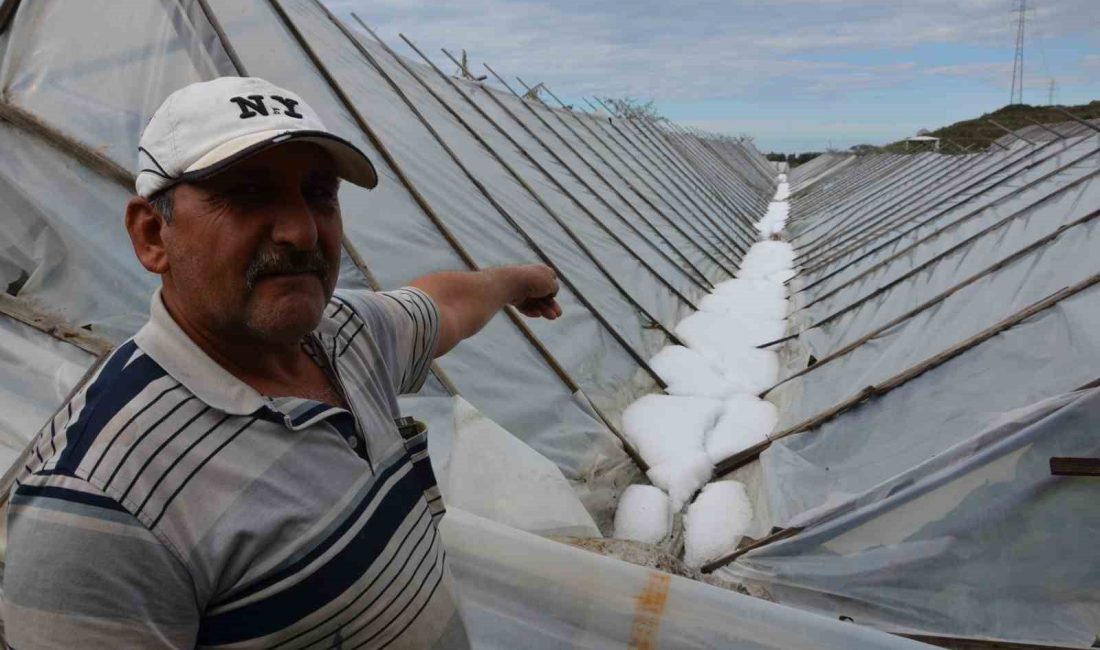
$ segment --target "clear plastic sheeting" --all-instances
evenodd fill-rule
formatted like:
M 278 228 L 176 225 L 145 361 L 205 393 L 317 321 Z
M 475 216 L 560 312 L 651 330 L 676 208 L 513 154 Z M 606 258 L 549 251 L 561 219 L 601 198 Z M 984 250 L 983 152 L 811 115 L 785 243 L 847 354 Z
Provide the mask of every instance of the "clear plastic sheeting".
M 602 537 L 595 523 L 559 469 L 549 460 L 489 419 L 461 397 L 450 398 L 452 423 L 441 423 L 443 427 L 439 434 L 429 428 L 429 452 L 446 507 L 456 507 L 512 527 L 542 535 Z
M 859 392 L 864 386 L 877 384 L 973 336 L 1037 302 L 1100 271 L 1100 257 L 1094 254 L 1100 247 L 1100 221 L 1091 218 L 989 273 L 877 336 L 871 341 L 770 392 L 769 397 L 783 406 L 780 429 L 796 424 Z M 963 280 L 982 273 L 1006 257 L 1055 233 L 1059 228 L 1086 218 L 1100 205 L 1100 178 L 1071 190 L 1040 210 L 1024 215 L 966 247 L 943 258 L 855 310 L 851 318 L 834 321 L 831 327 L 809 330 L 801 339 L 819 360 L 845 345 L 865 340 L 865 335 L 904 317 L 930 299 L 950 291 Z
M 36 0 L 22 3 L 11 26 L 11 41 L 0 71 L 4 99 L 106 155 L 127 170 L 135 168 L 139 134 L 155 110 L 172 91 L 187 84 L 234 72 L 195 0 L 160 0 L 126 3 L 125 10 L 112 0 Z
M 746 484 L 757 520 L 755 538 L 778 534 L 721 570 L 726 578 L 744 581 L 781 602 L 903 634 L 1072 647 L 1090 647 L 1100 629 L 1100 593 L 1089 540 L 1100 523 L 1084 506 L 1098 497 L 1095 480 L 1050 477 L 1050 456 L 1097 457 L 1094 431 L 1100 414 L 1100 393 L 1066 394 L 1094 385 L 1100 374 L 1100 290 L 1097 134 L 1076 131 L 1070 138 L 958 157 L 936 154 L 827 157 L 791 171 L 791 208 L 786 229 L 801 272 L 792 280 L 787 337 L 773 347 L 780 361 L 780 383 L 763 394 L 778 408 L 779 424 L 755 460 L 731 459 L 732 477 Z
M 6 316 L 0 315 L 0 415 L 0 460 L 5 470 L 17 459 L 30 440 L 48 420 L 95 360 L 94 356 L 75 346 L 59 340 Z
M 36 301 L 46 311 L 75 326 L 89 326 L 94 333 L 119 341 L 133 334 L 146 319 L 149 298 L 157 279 L 139 264 L 122 221 L 130 191 L 77 163 L 54 147 L 6 123 L 0 122 L 0 196 L 0 276 L 1 290 L 23 274 L 27 276 L 18 296 Z
M 1100 453 L 1100 388 L 1060 396 L 990 418 L 989 427 L 924 463 L 902 472 L 840 507 L 823 510 L 798 523 L 811 527 L 804 533 L 746 554 L 722 572 L 727 577 L 759 584 L 780 601 L 895 632 L 1076 647 L 1093 647 L 1100 625 L 1100 565 L 1095 561 L 1100 524 L 1096 478 L 1051 475 L 1051 457 L 1096 458 Z M 1096 360 L 1081 365 L 1098 368 Z
M 668 574 L 637 566 L 526 533 L 453 508 L 443 518 L 441 530 L 473 646 L 479 648 L 550 650 L 555 649 L 686 648 L 806 650 L 823 648 L 904 649 L 930 648 L 923 644 Z
M 861 492 L 971 436 L 986 425 L 991 414 L 1017 408 L 1047 396 L 1079 388 L 1096 378 L 1100 362 L 1100 284 L 1088 288 L 880 397 L 812 430 L 778 440 L 761 455 L 773 514 L 777 524 L 784 524 L 801 512 L 826 503 L 835 503 Z

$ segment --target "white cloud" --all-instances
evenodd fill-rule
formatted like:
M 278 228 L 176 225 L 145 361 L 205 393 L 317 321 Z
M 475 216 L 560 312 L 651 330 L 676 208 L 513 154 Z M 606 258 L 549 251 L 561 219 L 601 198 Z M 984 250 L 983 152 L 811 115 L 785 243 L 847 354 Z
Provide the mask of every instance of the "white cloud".
M 667 0 L 595 3 L 589 0 L 468 0 L 458 5 L 425 0 L 323 0 L 339 17 L 349 18 L 353 10 L 374 27 L 397 51 L 416 57 L 396 36 L 404 31 L 445 71 L 455 67 L 438 50 L 442 46 L 455 53 L 465 47 L 475 68 L 486 60 L 511 83 L 516 73 L 530 83 L 545 81 L 559 96 L 628 95 L 656 99 L 658 106 L 671 103 L 714 102 L 737 99 L 757 102 L 812 102 L 843 98 L 853 93 L 884 92 L 950 79 L 972 80 L 988 89 L 1006 85 L 1015 33 L 1010 0 Z M 1029 17 L 1033 31 L 1052 43 L 1068 35 L 1095 40 L 1082 16 L 1095 16 L 1097 0 L 1059 0 L 1045 3 Z M 915 63 L 928 60 L 927 48 L 984 49 L 985 55 L 955 62 Z M 1077 79 L 1100 66 L 1099 56 L 1081 60 Z M 989 62 L 994 51 L 1008 62 Z M 912 55 L 914 48 L 923 48 L 924 59 Z M 1035 66 L 1026 68 L 1038 84 Z M 1065 70 L 1066 86 L 1076 78 Z

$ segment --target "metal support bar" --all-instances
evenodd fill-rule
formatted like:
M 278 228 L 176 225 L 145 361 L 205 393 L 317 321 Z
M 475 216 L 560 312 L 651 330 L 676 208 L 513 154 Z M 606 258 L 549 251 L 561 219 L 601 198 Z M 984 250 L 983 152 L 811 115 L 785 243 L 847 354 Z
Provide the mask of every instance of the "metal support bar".
M 471 270 L 479 270 L 476 262 L 462 246 L 407 177 L 396 160 L 354 107 L 349 101 L 346 105 L 353 118 L 420 206 L 424 212 Z M 581 388 L 522 320 L 514 309 L 506 307 L 505 312 L 571 392 L 575 393 L 582 392 Z M 595 413 L 624 446 L 624 451 L 643 472 L 648 471 L 648 465 L 608 417 L 596 404 L 588 401 Z M 346 96 L 308 44 L 303 41 L 297 28 L 285 13 L 278 7 L 279 12 L 288 28 L 297 38 L 318 69 L 329 81 L 334 91 L 346 100 Z M 316 5 L 354 46 L 362 53 L 366 51 L 362 44 L 319 0 L 315 0 Z M 273 3 L 278 0 L 269 0 Z
M 599 218 L 519 143 L 491 116 L 486 113 L 473 100 L 471 96 L 463 91 L 416 47 L 406 38 L 405 40 L 437 74 L 447 84 L 502 135 L 534 166 L 580 209 L 588 217 L 658 280 L 664 286 L 691 309 L 698 309 L 691 300 L 684 295 L 662 276 Z M 487 95 L 507 114 L 515 120 L 515 115 L 490 92 Z M 541 139 L 535 138 L 549 153 L 554 153 Z M 572 169 L 567 166 L 555 154 L 555 160 L 572 173 Z M 454 57 L 445 50 L 441 51 L 454 61 Z M 581 181 L 586 188 L 593 191 L 588 185 Z
M 421 210 L 456 254 L 470 270 L 479 270 L 479 266 L 461 244 L 405 173 L 403 169 L 359 113 L 354 109 L 350 112 L 357 124 L 405 188 Z M 571 393 L 582 392 L 580 387 L 546 347 L 534 334 L 514 309 L 506 308 L 505 313 L 521 333 Z M 354 37 L 339 20 L 332 15 L 324 5 L 318 2 L 317 5 L 351 42 L 357 42 Z M 616 432 L 616 428 L 599 408 L 592 404 L 599 417 L 611 431 Z
M 683 345 L 682 341 L 666 327 L 630 294 L 567 223 L 494 148 L 453 107 L 425 82 L 375 33 L 364 25 L 365 29 L 374 37 L 406 73 L 415 79 L 470 135 L 504 169 L 516 180 L 563 231 L 567 236 L 604 276 L 616 290 L 631 306 L 663 332 L 671 342 L 677 345 Z M 408 38 L 401 33 L 400 37 L 421 56 L 426 59 L 420 51 Z M 381 74 L 389 80 L 389 76 L 373 61 Z M 533 238 L 525 237 L 530 240 L 530 245 L 540 249 Z M 549 255 L 539 250 L 540 257 L 550 260 Z M 364 55 L 370 60 L 374 58 L 368 53 Z M 404 96 L 403 90 L 396 89 L 399 94 Z M 571 287 L 575 293 L 579 293 L 575 287 Z
M 877 206 L 869 210 L 868 216 L 856 219 L 831 238 L 832 245 L 827 248 L 817 247 L 817 254 L 813 265 L 803 268 L 804 273 L 810 274 L 843 258 L 897 225 L 921 216 L 925 211 L 959 195 L 961 191 L 952 191 L 962 182 L 971 176 L 970 172 L 981 161 L 977 158 L 953 158 L 940 173 L 923 174 L 905 181 L 907 185 L 893 201 L 879 201 Z M 904 206 L 915 194 L 917 199 Z M 795 263 L 803 262 L 803 258 L 798 258 Z M 934 191 L 928 191 L 928 187 L 935 187 Z
M 625 178 L 620 171 L 612 166 L 584 140 L 580 138 L 566 125 L 567 129 L 576 137 L 606 166 L 645 203 L 688 241 L 695 245 L 700 252 L 729 276 L 733 277 L 734 271 L 727 267 L 708 250 L 698 243 L 662 210 L 658 207 L 636 187 Z M 518 93 L 498 74 L 487 63 L 483 63 L 484 67 L 510 92 L 522 101 L 522 96 Z M 533 109 L 528 103 L 524 101 L 524 105 L 549 130 L 556 133 L 546 120 Z M 691 227 L 702 240 L 710 242 L 694 225 L 694 223 L 688 222 Z M 619 198 L 629 204 L 617 189 L 613 188 Z M 565 125 L 564 121 L 555 112 L 556 117 Z M 564 143 L 564 137 L 558 134 Z
M 623 128 L 614 124 L 609 124 L 611 131 L 619 134 L 622 139 L 633 144 L 640 149 L 639 145 L 631 141 L 627 131 L 632 131 L 638 141 L 644 144 L 691 186 L 708 198 L 711 205 L 722 207 L 716 213 L 724 215 L 741 242 L 747 247 L 751 246 L 757 235 L 752 228 L 752 224 L 757 214 L 757 206 L 750 196 L 746 196 L 740 189 L 724 191 L 703 174 L 684 156 L 683 152 L 675 150 L 668 142 L 669 134 L 646 120 L 625 120 Z
M 197 0 L 198 4 L 208 23 L 214 31 L 222 48 L 236 70 L 239 76 L 246 76 L 244 65 L 225 32 L 216 15 L 209 6 L 208 0 Z
M 810 282 L 799 289 L 799 293 L 806 291 L 832 277 L 854 264 L 889 246 L 915 230 L 926 225 L 955 210 L 964 204 L 972 201 L 1006 181 L 1032 169 L 1070 149 L 1073 145 L 1069 144 L 1061 149 L 1052 153 L 1048 156 L 1040 158 L 1013 172 L 998 183 L 992 184 L 970 196 L 964 201 L 951 205 L 922 220 L 912 227 L 867 250 L 863 250 L 859 255 L 841 267 L 832 269 L 824 275 Z M 1006 169 L 1036 154 L 1051 142 L 1044 146 L 1028 151 L 1022 157 L 998 166 L 993 166 L 991 171 L 956 191 L 952 194 L 937 201 L 934 205 L 941 204 L 975 188 Z M 1011 192 L 1009 196 L 1013 196 L 1053 176 L 1053 171 Z M 1000 197 L 982 208 L 978 208 L 967 214 L 967 218 L 976 214 L 981 210 L 1002 200 L 1007 197 Z M 803 275 L 810 275 L 816 271 L 816 266 L 814 270 L 803 269 Z M 1080 158 L 1069 163 L 1073 164 L 1084 158 Z M 819 300 L 825 296 L 816 296 L 815 301 Z M 876 237 L 882 233 L 876 233 Z
M 639 182 L 662 201 L 669 209 L 683 218 L 700 237 L 702 241 L 707 241 L 723 257 L 732 264 L 736 265 L 737 261 L 726 252 L 723 247 L 730 247 L 739 252 L 744 252 L 722 230 L 711 225 L 701 218 L 699 213 L 693 212 L 689 206 L 677 197 L 683 211 L 678 210 L 669 200 L 667 195 L 672 193 L 665 186 L 665 192 L 658 192 L 636 168 L 632 166 L 612 147 L 608 147 L 608 152 L 627 170 L 633 173 Z M 547 107 L 561 125 L 586 146 L 595 155 L 611 167 L 599 152 L 592 147 L 559 115 L 552 108 Z M 625 176 L 615 170 L 622 180 L 632 187 L 641 196 L 640 192 L 635 188 Z M 517 81 L 526 88 L 530 88 L 521 78 L 517 77 Z M 659 183 L 664 185 L 656 175 L 647 174 Z M 553 95 L 545 85 L 541 84 L 543 88 L 549 94 Z M 578 115 L 573 114 L 574 119 L 580 120 Z M 693 218 L 688 222 L 688 216 Z M 586 124 L 579 122 L 586 128 Z M 642 170 L 644 166 L 638 165 Z
M 1030 145 L 1035 146 L 1036 143 L 1020 135 L 1011 129 L 990 118 L 985 120 L 1014 137 Z
M 1068 230 L 1090 222 L 1100 215 L 1100 208 L 1065 224 L 1049 234 L 1014 252 L 943 291 L 912 309 L 863 335 L 841 348 L 818 359 L 815 364 L 796 372 L 780 381 L 760 394 L 761 398 L 776 388 L 794 379 L 811 373 L 826 364 L 844 356 L 887 331 L 942 302 L 960 290 L 997 271 L 1057 239 Z M 928 268 L 951 253 L 962 249 L 960 245 L 915 268 L 900 279 L 890 283 L 886 290 Z M 975 238 L 971 238 L 961 244 L 971 243 Z
M 806 219 L 817 210 L 827 210 L 833 220 L 846 218 L 847 214 L 862 211 L 862 203 L 869 201 L 881 206 L 881 202 L 876 196 L 881 194 L 880 190 L 895 173 L 892 169 L 889 174 L 877 178 L 873 177 L 863 184 L 858 184 L 860 195 L 840 200 L 843 206 L 839 210 L 830 203 L 834 202 L 834 197 L 824 197 L 814 206 L 798 206 L 802 215 L 799 220 Z M 842 244 L 835 245 L 829 252 L 830 258 L 843 256 L 848 253 L 837 253 L 837 251 L 849 251 L 860 238 L 859 234 L 854 238 L 850 238 Z M 939 194 L 924 198 L 917 203 L 923 209 L 928 209 L 928 198 L 934 199 L 930 206 L 934 206 L 958 195 L 960 190 L 956 190 L 953 194 Z M 988 161 L 988 156 L 969 156 L 963 159 L 961 169 L 976 167 Z M 810 268 L 803 268 L 803 273 L 811 275 L 819 268 L 826 265 L 822 260 L 816 260 Z M 912 205 L 910 210 L 901 213 L 903 217 L 907 217 L 914 212 Z M 853 176 L 859 176 L 860 169 L 856 168 L 850 171 Z M 802 232 L 808 232 L 814 229 L 813 225 Z M 891 222 L 888 215 L 887 223 Z M 969 188 L 978 183 L 972 183 Z M 896 217 L 892 221 L 899 221 Z M 875 231 L 876 236 L 880 231 Z
M 743 254 L 751 244 L 742 225 L 738 221 L 742 216 L 734 206 L 726 201 L 724 196 L 712 187 L 706 188 L 685 171 L 685 163 L 670 156 L 651 141 L 649 147 L 665 160 L 667 168 L 675 171 L 677 176 L 702 194 L 715 209 L 716 214 L 723 215 L 735 238 L 739 243 L 738 250 Z M 621 141 L 628 143 L 649 162 L 653 169 L 661 169 L 660 163 L 642 149 L 640 145 L 629 137 L 626 131 L 612 122 L 607 125 L 609 133 L 617 133 Z M 621 120 L 627 127 L 637 131 L 639 143 L 647 141 L 641 129 L 641 124 L 630 120 Z M 598 139 L 603 142 L 602 138 L 578 116 L 577 119 Z M 675 183 L 682 193 L 688 193 L 680 183 Z M 560 103 L 556 96 L 550 93 Z
M 892 210 L 901 206 L 915 193 L 919 193 L 927 187 L 933 185 L 974 164 L 972 159 L 930 157 L 927 161 L 902 169 L 900 177 L 888 179 L 892 187 L 898 190 L 890 196 L 884 197 L 882 193 L 876 191 L 879 185 L 869 185 L 861 196 L 847 200 L 848 206 L 843 211 L 849 218 L 843 219 L 839 224 L 810 241 L 800 245 L 794 264 L 801 266 L 808 258 L 826 255 L 825 259 L 830 260 L 843 255 L 836 250 L 846 251 L 853 236 L 859 240 L 866 237 L 867 230 L 891 219 L 894 214 Z M 916 211 L 915 206 L 911 204 L 904 214 L 913 215 Z M 805 270 L 809 272 L 825 263 L 817 260 L 815 266 Z
M 1010 151 L 1010 148 L 1005 146 L 1001 144 L 995 140 L 991 140 L 990 143 L 1003 150 L 1004 151 Z
M 1024 643 L 1008 642 L 935 635 L 900 633 L 892 633 L 897 636 L 914 640 L 923 643 L 952 650 L 1079 650 L 1068 646 L 1050 645 L 1045 644 L 1039 645 Z
M 805 529 L 801 527 L 791 527 L 778 530 L 762 538 L 735 550 L 728 554 L 703 565 L 699 570 L 704 574 L 709 574 L 731 563 L 746 553 L 779 541 L 793 537 Z
M 1060 140 L 1065 138 L 1065 135 L 1051 128 L 1045 124 L 1034 119 L 1029 117 L 1024 116 L 1026 120 L 1030 122 L 1034 125 L 1054 135 L 1056 140 Z
M 603 144 L 628 169 L 634 171 L 639 180 L 645 184 L 652 192 L 655 189 L 645 180 L 645 176 L 652 178 L 664 191 L 659 194 L 669 207 L 673 207 L 668 200 L 668 196 L 675 196 L 677 201 L 685 208 L 687 213 L 691 213 L 691 207 L 695 208 L 695 218 L 718 240 L 743 255 L 746 251 L 745 247 L 710 216 L 709 211 L 698 204 L 690 193 L 685 191 L 678 183 L 673 183 L 678 194 L 658 175 L 635 158 L 636 169 L 632 168 L 619 154 L 596 134 L 580 115 L 570 111 L 574 120 L 594 138 Z M 543 89 L 565 109 L 565 104 L 543 83 Z M 652 166 L 653 160 L 639 148 L 635 148 Z M 727 260 L 736 264 L 736 260 L 723 253 Z M 522 79 L 517 77 L 518 81 L 526 87 Z M 684 203 L 683 198 L 687 200 L 691 205 Z M 560 119 L 564 125 L 564 119 Z M 671 177 L 667 179 L 672 182 Z
M 1100 126 L 1098 126 L 1089 121 L 1083 119 L 1074 115 L 1068 111 L 1060 107 L 1055 106 L 1054 109 L 1070 118 L 1074 121 L 1079 123 L 1095 131 L 1100 132 Z
M 804 310 L 836 294 L 845 287 L 872 273 L 905 255 L 916 247 L 939 235 L 948 228 L 975 217 L 989 208 L 1021 194 L 1065 169 L 1087 158 L 1100 152 L 1098 148 L 1006 194 L 983 206 L 978 207 L 948 224 L 925 236 L 861 272 L 843 284 L 815 297 L 798 310 Z M 996 223 L 992 227 L 996 227 L 1005 223 L 1026 211 L 1100 173 L 1099 170 L 1085 175 L 1078 179 L 1057 189 Z M 907 231 L 896 236 L 895 240 L 903 237 L 914 230 L 930 223 L 954 208 L 949 208 L 923 221 Z M 836 312 L 816 322 L 814 326 L 820 325 L 839 316 L 841 312 Z M 803 291 L 836 274 L 833 272 L 802 288 Z M 846 311 L 858 303 L 854 303 L 841 310 Z M 860 259 L 872 253 L 866 251 Z M 887 288 L 881 285 L 877 290 Z M 879 245 L 878 249 L 889 244 Z M 852 260 L 849 264 L 854 263 L 859 260 Z M 866 298 L 857 302 L 864 302 Z M 981 233 L 987 232 L 988 228 Z
M 663 389 L 668 386 L 663 379 L 649 366 L 647 361 L 638 352 L 576 286 L 565 272 L 541 247 L 526 230 L 499 202 L 488 189 L 466 166 L 458 155 L 393 79 L 357 39 L 359 52 L 379 73 L 406 104 L 410 110 L 477 190 L 481 193 L 494 209 L 520 237 L 531 251 L 546 264 L 555 270 L 561 282 L 591 314 L 629 356 Z M 393 59 L 402 64 L 398 55 L 373 32 L 367 29 Z M 482 142 L 480 136 L 475 136 L 476 141 Z
M 669 140 L 672 144 L 672 148 L 679 148 L 681 156 L 695 160 L 691 165 L 701 172 L 709 172 L 716 182 L 720 183 L 724 186 L 734 195 L 738 196 L 750 204 L 758 204 L 762 209 L 766 200 L 761 197 L 755 197 L 748 193 L 746 189 L 731 181 L 730 177 L 742 179 L 747 186 L 752 184 L 736 169 L 731 167 L 721 160 L 717 160 L 714 153 L 704 148 L 703 144 L 697 136 L 689 132 L 675 123 L 667 122 Z
M 726 206 L 737 219 L 744 219 L 743 228 L 746 237 L 755 238 L 755 234 L 752 230 L 752 221 L 744 212 L 750 212 L 755 216 L 757 208 L 762 207 L 755 196 L 737 184 L 726 182 L 726 192 L 703 173 L 682 151 L 678 151 L 670 142 L 672 136 L 666 128 L 662 128 L 650 120 L 643 119 L 635 121 L 627 120 L 625 126 L 637 132 L 641 141 L 648 141 L 652 149 L 676 167 L 682 176 L 688 179 L 698 188 L 708 189 L 715 200 Z M 616 131 L 622 132 L 625 139 L 625 130 L 615 127 Z
M 614 195 L 634 212 L 643 222 L 647 224 L 662 241 L 682 259 L 687 267 L 697 274 L 707 291 L 713 290 L 713 285 L 705 274 L 653 223 L 609 181 L 607 177 L 602 173 L 567 140 L 558 132 L 553 129 L 546 120 L 533 109 L 528 103 L 521 100 L 521 104 L 549 131 L 555 135 L 563 145 L 595 175 Z M 654 211 L 667 222 L 693 246 L 701 253 L 709 258 L 709 253 L 695 242 L 685 233 L 670 222 L 667 216 L 660 212 Z M 514 96 L 519 97 L 487 64 L 483 64 Z M 600 160 L 606 165 L 606 161 Z

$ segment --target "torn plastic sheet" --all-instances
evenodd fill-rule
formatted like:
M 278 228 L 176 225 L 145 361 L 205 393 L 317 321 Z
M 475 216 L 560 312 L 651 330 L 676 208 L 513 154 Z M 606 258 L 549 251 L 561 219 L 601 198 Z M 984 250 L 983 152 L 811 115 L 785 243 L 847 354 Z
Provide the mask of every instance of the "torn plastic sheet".
M 1099 488 L 1092 477 L 1051 476 L 1050 457 L 1058 456 L 1094 458 L 1100 455 L 1100 388 L 1055 397 L 997 416 L 988 428 L 937 456 L 849 500 L 806 513 L 791 524 L 809 526 L 805 532 L 744 555 L 720 573 L 729 578 L 759 584 L 781 602 L 897 632 L 1090 648 L 1100 627 L 1100 566 L 1095 561 L 1095 541 L 1100 535 L 1100 510 L 1095 507 Z

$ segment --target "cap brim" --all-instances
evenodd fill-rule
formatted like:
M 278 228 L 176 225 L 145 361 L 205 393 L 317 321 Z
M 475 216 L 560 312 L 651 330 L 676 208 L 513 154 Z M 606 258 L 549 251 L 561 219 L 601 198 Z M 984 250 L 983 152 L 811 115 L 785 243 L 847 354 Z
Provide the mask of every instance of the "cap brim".
M 378 179 L 374 166 L 364 153 L 354 145 L 346 140 L 325 131 L 309 130 L 294 131 L 278 130 L 250 134 L 225 142 L 203 156 L 188 168 L 177 178 L 176 182 L 191 182 L 204 180 L 262 151 L 290 142 L 309 142 L 320 146 L 331 155 L 335 163 L 337 176 L 349 182 L 370 189 L 377 185 Z

